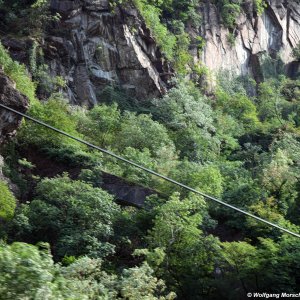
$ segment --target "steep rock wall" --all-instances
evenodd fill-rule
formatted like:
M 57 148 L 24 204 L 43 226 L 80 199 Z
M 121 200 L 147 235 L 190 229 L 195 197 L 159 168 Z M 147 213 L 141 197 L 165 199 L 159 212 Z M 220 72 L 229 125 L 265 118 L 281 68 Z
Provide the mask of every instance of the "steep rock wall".
M 200 12 L 203 22 L 200 30 L 192 32 L 193 35 L 201 35 L 206 40 L 206 44 L 200 56 L 196 48 L 192 50 L 196 61 L 201 60 L 211 71 L 219 71 L 220 69 L 229 70 L 237 74 L 244 75 L 252 74 L 258 80 L 260 80 L 261 70 L 260 70 L 263 58 L 266 54 L 273 58 L 278 55 L 284 65 L 286 65 L 286 71 L 290 73 L 289 68 L 295 67 L 291 54 L 292 50 L 300 41 L 300 4 L 296 1 L 274 0 L 268 0 L 268 6 L 262 16 L 256 16 L 253 12 L 252 1 L 244 1 L 248 5 L 246 9 L 247 13 L 242 13 L 237 21 L 237 28 L 233 33 L 235 36 L 235 41 L 233 46 L 228 40 L 229 30 L 222 25 L 220 13 L 215 5 L 210 1 L 204 2 L 201 6 Z
M 90 106 L 100 102 L 99 95 L 104 87 L 108 85 L 116 85 L 120 86 L 133 96 L 141 100 L 151 97 L 158 96 L 166 92 L 167 82 L 166 74 L 170 73 L 169 65 L 164 61 L 155 42 L 150 33 L 134 8 L 128 5 L 116 8 L 112 12 L 107 0 L 85 0 L 67 1 L 51 0 L 51 9 L 62 16 L 61 21 L 48 31 L 45 46 L 45 51 L 52 75 L 61 75 L 67 79 L 68 95 L 72 103 Z
M 101 101 L 101 93 L 106 86 L 120 86 L 130 95 L 141 100 L 159 96 L 167 92 L 169 79 L 173 76 L 172 68 L 163 57 L 153 37 L 136 9 L 128 3 L 118 6 L 112 11 L 107 0 L 51 0 L 51 8 L 53 12 L 61 14 L 61 20 L 48 27 L 43 46 L 46 62 L 49 66 L 51 76 L 60 75 L 66 79 L 67 86 L 66 91 L 71 103 L 90 107 Z M 273 58 L 278 57 L 287 74 L 293 76 L 300 71 L 299 62 L 295 62 L 291 54 L 292 50 L 300 41 L 300 2 L 296 1 L 276 0 L 268 0 L 268 6 L 262 16 L 257 16 L 254 11 L 252 0 L 244 1 L 244 11 L 237 20 L 237 26 L 233 33 L 235 40 L 233 45 L 227 40 L 231 32 L 222 25 L 222 21 L 219 10 L 212 0 L 206 0 L 200 2 L 199 13 L 203 21 L 200 28 L 188 27 L 188 31 L 193 38 L 203 37 L 207 43 L 200 53 L 195 42 L 190 49 L 196 63 L 201 61 L 210 71 L 229 70 L 238 75 L 253 75 L 258 83 L 264 79 L 264 60 L 267 55 Z M 32 40 L 17 40 L 10 37 L 2 38 L 2 43 L 10 50 L 12 57 L 24 63 L 29 64 L 28 55 L 32 46 Z
M 14 82 L 9 79 L 4 73 L 0 65 L 0 103 L 20 111 L 25 112 L 28 107 L 28 102 L 27 98 L 19 93 L 15 88 Z M 1 149 L 1 145 L 4 141 L 12 136 L 16 133 L 16 130 L 20 124 L 21 118 L 12 113 L 0 108 L 0 151 Z M 4 157 L 0 156 L 0 180 L 4 180 L 9 182 L 11 187 L 13 191 L 17 190 L 15 186 L 7 179 L 3 176 L 2 169 L 4 162 L 3 158 Z
M 15 88 L 15 83 L 6 76 L 0 67 L 0 103 L 15 109 L 21 112 L 25 112 L 28 106 L 28 99 L 17 91 Z M 21 122 L 21 118 L 15 114 L 4 109 L 0 108 L 0 145 L 7 139 L 15 134 L 17 129 Z

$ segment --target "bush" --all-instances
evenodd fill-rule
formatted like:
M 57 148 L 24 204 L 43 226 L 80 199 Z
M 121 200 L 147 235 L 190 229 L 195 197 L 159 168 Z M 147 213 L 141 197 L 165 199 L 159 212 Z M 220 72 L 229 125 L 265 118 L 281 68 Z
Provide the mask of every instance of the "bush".
M 147 25 L 151 30 L 157 42 L 160 47 L 166 58 L 173 62 L 176 70 L 179 74 L 187 74 L 187 66 L 192 62 L 192 58 L 188 51 L 189 50 L 190 40 L 188 33 L 181 32 L 177 35 L 175 35 L 168 30 L 167 26 L 162 23 L 160 19 L 162 12 L 157 3 L 154 5 L 147 4 L 145 0 L 134 0 L 134 2 L 144 19 Z M 183 19 L 187 19 L 186 18 L 182 16 Z M 183 7 L 187 7 L 184 4 Z
M 135 149 L 142 150 L 147 147 L 154 156 L 159 149 L 165 146 L 172 147 L 173 145 L 172 140 L 171 140 L 165 127 L 161 124 L 157 122 L 152 120 L 151 116 L 144 114 L 136 115 L 132 113 L 125 113 L 120 127 L 120 131 L 118 137 L 118 148 L 121 150 L 127 147 L 134 147 Z
M 35 299 L 39 300 L 44 299 L 62 299 L 61 297 L 55 298 L 60 295 L 53 295 L 53 294 L 58 286 L 54 282 L 56 270 L 48 250 L 40 250 L 34 246 L 21 243 L 14 243 L 11 245 L 0 245 L 0 290 L 1 298 L 6 300 L 25 299 Z
M 39 102 L 32 106 L 29 111 L 29 115 L 48 124 L 77 137 L 81 137 L 76 128 L 77 122 L 75 117 L 73 116 L 69 106 L 65 100 L 61 98 L 61 95 L 57 94 L 51 97 L 47 102 L 41 103 Z M 78 148 L 84 148 L 80 144 L 51 130 L 30 121 L 27 121 L 21 128 L 18 134 L 18 140 L 24 144 L 31 144 L 39 147 L 51 149 L 52 148 L 59 148 L 66 145 L 72 145 Z
M 59 19 L 60 15 L 51 15 L 50 10 L 50 1 L 46 0 L 24 0 L 20 1 L 14 0 L 0 0 L 0 8 L 3 12 L 4 16 L 0 22 L 4 29 L 9 29 L 9 31 L 19 35 L 27 35 L 39 37 L 43 34 L 45 27 L 50 21 Z
M 174 48 L 176 44 L 176 38 L 173 34 L 169 32 L 166 26 L 161 23 L 160 19 L 160 15 L 161 11 L 156 7 L 147 3 L 145 0 L 133 0 L 136 6 L 145 20 L 148 27 L 152 30 L 158 44 L 161 48 L 166 57 L 170 60 L 173 60 L 174 56 Z
M 98 188 L 94 188 L 89 184 L 79 181 L 74 181 L 65 176 L 51 179 L 44 179 L 38 185 L 36 191 L 36 196 L 32 202 L 20 207 L 11 225 L 12 233 L 11 237 L 16 235 L 33 243 L 42 241 L 51 243 L 55 257 L 62 258 L 65 256 L 73 256 L 88 255 L 92 257 L 104 257 L 114 252 L 114 246 L 109 243 L 109 239 L 113 234 L 112 224 L 114 219 L 119 212 L 119 207 L 114 203 L 111 195 L 104 191 Z
M 2 66 L 6 75 L 10 77 L 13 81 L 14 80 L 16 84 L 16 88 L 23 94 L 27 96 L 31 104 L 35 104 L 39 100 L 37 100 L 35 95 L 36 87 L 34 83 L 32 82 L 24 65 L 12 60 L 12 59 L 1 43 L 0 44 L 0 66 Z
M 101 260 L 84 257 L 76 260 L 73 256 L 69 258 L 70 264 L 66 267 L 54 263 L 48 244 L 40 243 L 36 246 L 18 242 L 16 242 L 10 245 L 0 244 L 0 289 L 1 299 L 10 300 L 22 299 L 49 300 L 63 300 L 78 299 L 82 300 L 97 299 L 107 299 L 116 300 L 121 298 L 135 300 L 143 299 L 160 300 L 171 300 L 175 298 L 174 293 L 168 294 L 164 282 L 153 275 L 154 271 L 145 263 L 138 267 L 123 270 L 122 275 L 104 272 Z
M 241 11 L 240 5 L 233 3 L 226 3 L 222 8 L 221 13 L 224 24 L 224 25 L 230 29 L 234 29 L 238 17 Z
M 236 119 L 241 122 L 241 124 L 247 132 L 252 131 L 259 128 L 260 122 L 258 116 L 257 110 L 255 105 L 246 95 L 240 94 L 230 95 L 223 91 L 218 91 L 216 97 L 217 95 L 217 107 L 221 107 L 223 111 Z
M 13 217 L 16 206 L 16 200 L 12 193 L 10 191 L 6 183 L 5 182 L 0 180 L 0 219 L 4 219 L 5 220 L 10 219 Z

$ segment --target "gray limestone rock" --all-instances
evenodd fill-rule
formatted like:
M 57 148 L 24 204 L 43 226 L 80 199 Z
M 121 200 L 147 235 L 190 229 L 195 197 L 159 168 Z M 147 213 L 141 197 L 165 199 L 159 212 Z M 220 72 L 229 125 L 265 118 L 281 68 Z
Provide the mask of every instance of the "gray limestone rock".
M 167 78 L 164 74 L 170 73 L 170 67 L 163 57 L 149 31 L 139 16 L 138 12 L 130 5 L 116 7 L 112 12 L 107 1 L 103 0 L 62 1 L 51 0 L 51 7 L 54 12 L 59 13 L 62 17 L 59 23 L 47 33 L 45 48 L 46 58 L 51 70 L 51 74 L 63 76 L 67 79 L 68 93 L 70 101 L 77 104 L 91 107 L 102 100 L 97 97 L 106 85 L 121 86 L 126 90 L 130 86 L 128 92 L 140 100 L 161 95 L 167 91 Z
M 15 83 L 7 77 L 4 73 L 2 69 L 0 69 L 0 103 L 15 109 L 21 112 L 25 112 L 28 106 L 28 99 L 23 95 L 18 92 L 15 88 Z M 21 121 L 21 118 L 15 114 L 4 109 L 0 108 L 0 144 L 4 142 L 4 140 L 14 135 Z
M 28 99 L 17 91 L 15 88 L 15 83 L 6 76 L 0 66 L 0 103 L 15 109 L 19 111 L 24 113 L 28 107 Z M 21 118 L 15 114 L 8 111 L 4 109 L 0 108 L 0 147 L 3 142 L 16 133 L 16 130 L 20 124 Z M 19 191 L 16 185 L 12 184 L 12 183 L 9 179 L 4 177 L 2 170 L 4 163 L 3 157 L 0 155 L 0 180 L 7 181 L 12 191 L 17 195 Z
M 203 21 L 200 30 L 193 29 L 192 35 L 200 35 L 204 37 L 206 41 L 206 45 L 200 56 L 197 56 L 197 50 L 192 53 L 196 53 L 195 60 L 201 61 L 211 70 L 216 72 L 222 69 L 231 71 L 239 75 L 246 75 L 250 74 L 256 76 L 257 69 L 263 58 L 268 55 L 274 58 L 278 56 L 287 67 L 294 60 L 291 54 L 293 49 L 300 41 L 300 3 L 295 1 L 273 0 L 268 0 L 268 6 L 262 16 L 254 16 L 250 1 L 246 10 L 250 13 L 242 13 L 237 21 L 237 27 L 234 33 L 235 37 L 234 45 L 228 42 L 229 30 L 222 25 L 220 14 L 217 8 L 210 0 L 203 3 L 199 12 L 202 16 Z

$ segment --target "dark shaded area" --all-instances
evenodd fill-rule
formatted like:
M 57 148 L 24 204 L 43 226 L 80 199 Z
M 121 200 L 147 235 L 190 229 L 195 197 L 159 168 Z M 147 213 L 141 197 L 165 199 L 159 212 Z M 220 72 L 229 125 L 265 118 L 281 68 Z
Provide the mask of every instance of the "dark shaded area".
M 123 178 L 104 172 L 102 172 L 102 182 L 99 182 L 99 186 L 111 194 L 115 196 L 116 201 L 121 205 L 128 206 L 142 207 L 147 197 L 154 194 L 157 194 L 157 191 L 142 186 L 135 183 L 129 182 Z M 70 177 L 73 179 L 77 179 L 82 169 L 80 166 L 72 166 L 68 164 L 56 161 L 53 159 L 48 157 L 42 152 L 34 147 L 30 147 L 27 149 L 20 149 L 20 155 L 36 166 L 32 171 L 32 175 L 38 176 L 42 178 L 46 177 L 51 178 L 62 174 L 65 172 L 69 173 Z M 32 195 L 33 190 L 28 193 Z M 33 184 L 32 189 L 36 188 Z

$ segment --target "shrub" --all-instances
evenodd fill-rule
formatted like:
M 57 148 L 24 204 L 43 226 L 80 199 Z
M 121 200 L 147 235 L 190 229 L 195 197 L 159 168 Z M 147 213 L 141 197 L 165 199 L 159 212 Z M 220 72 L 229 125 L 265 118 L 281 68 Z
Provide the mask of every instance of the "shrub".
M 168 30 L 167 26 L 162 23 L 160 19 L 162 12 L 157 3 L 154 5 L 149 4 L 144 0 L 134 0 L 134 2 L 144 19 L 147 25 L 152 31 L 155 38 L 158 44 L 161 48 L 166 58 L 173 62 L 176 70 L 179 74 L 186 74 L 188 65 L 192 60 L 192 58 L 188 51 L 190 43 L 190 39 L 188 34 L 184 32 L 184 30 L 177 35 L 175 35 Z M 173 22 L 173 24 L 178 24 L 178 22 Z M 182 18 L 185 19 L 182 15 Z
M 6 183 L 5 182 L 0 180 L 0 196 L 1 194 L 0 201 L 0 220 L 1 218 L 5 220 L 9 219 L 13 217 L 16 206 L 16 200 L 12 193 L 10 191 Z
M 36 105 L 32 106 L 29 112 L 31 116 L 59 129 L 65 131 L 74 136 L 80 137 L 80 135 L 76 129 L 76 118 L 72 114 L 66 101 L 62 98 L 60 94 L 55 94 L 46 102 L 42 103 L 38 102 Z M 64 145 L 73 145 L 79 148 L 83 147 L 74 141 L 35 123 L 28 121 L 22 127 L 18 134 L 18 138 L 22 143 L 35 145 L 43 148 L 60 147 Z
M 160 18 L 160 13 L 161 13 L 160 9 L 154 6 L 149 4 L 144 0 L 133 0 L 136 6 L 145 20 L 147 25 L 152 31 L 155 37 L 158 44 L 161 48 L 163 52 L 168 59 L 172 60 L 174 56 L 174 48 L 176 44 L 176 37 L 171 33 L 169 31 L 166 26 L 161 23 Z
M 258 15 L 262 15 L 264 11 L 267 6 L 267 2 L 266 4 L 265 0 L 254 0 L 254 4 L 255 10 L 256 11 Z
M 114 249 L 113 245 L 109 243 L 109 239 L 113 234 L 112 222 L 119 212 L 119 207 L 114 203 L 111 195 L 104 191 L 98 188 L 94 188 L 89 184 L 79 181 L 74 181 L 65 176 L 51 179 L 44 179 L 37 186 L 35 199 L 29 204 L 23 205 L 19 208 L 15 218 L 12 222 L 12 235 L 18 235 L 25 239 L 34 243 L 42 241 L 51 243 L 53 252 L 56 257 L 62 258 L 66 255 L 73 256 L 88 255 L 94 257 L 103 257 L 113 253 Z M 21 220 L 27 220 L 25 223 Z
M 227 41 L 232 48 L 235 44 L 236 40 L 236 38 L 234 34 L 230 32 L 231 33 L 228 33 L 227 37 Z
M 224 24 L 224 25 L 230 29 L 234 29 L 235 25 L 236 25 L 236 21 L 240 13 L 241 9 L 240 10 L 240 5 L 233 3 L 226 3 L 222 8 L 221 13 Z
M 260 124 L 256 107 L 254 103 L 246 95 L 240 94 L 230 95 L 223 91 L 217 91 L 217 106 L 222 108 L 223 111 L 237 119 L 244 127 L 246 131 L 251 131 L 257 129 Z
M 0 66 L 2 66 L 6 75 L 10 77 L 11 79 L 15 81 L 16 85 L 16 87 L 20 92 L 28 97 L 32 105 L 38 101 L 35 96 L 36 87 L 34 83 L 32 82 L 24 65 L 21 64 L 13 60 L 5 49 L 1 43 L 0 44 Z

